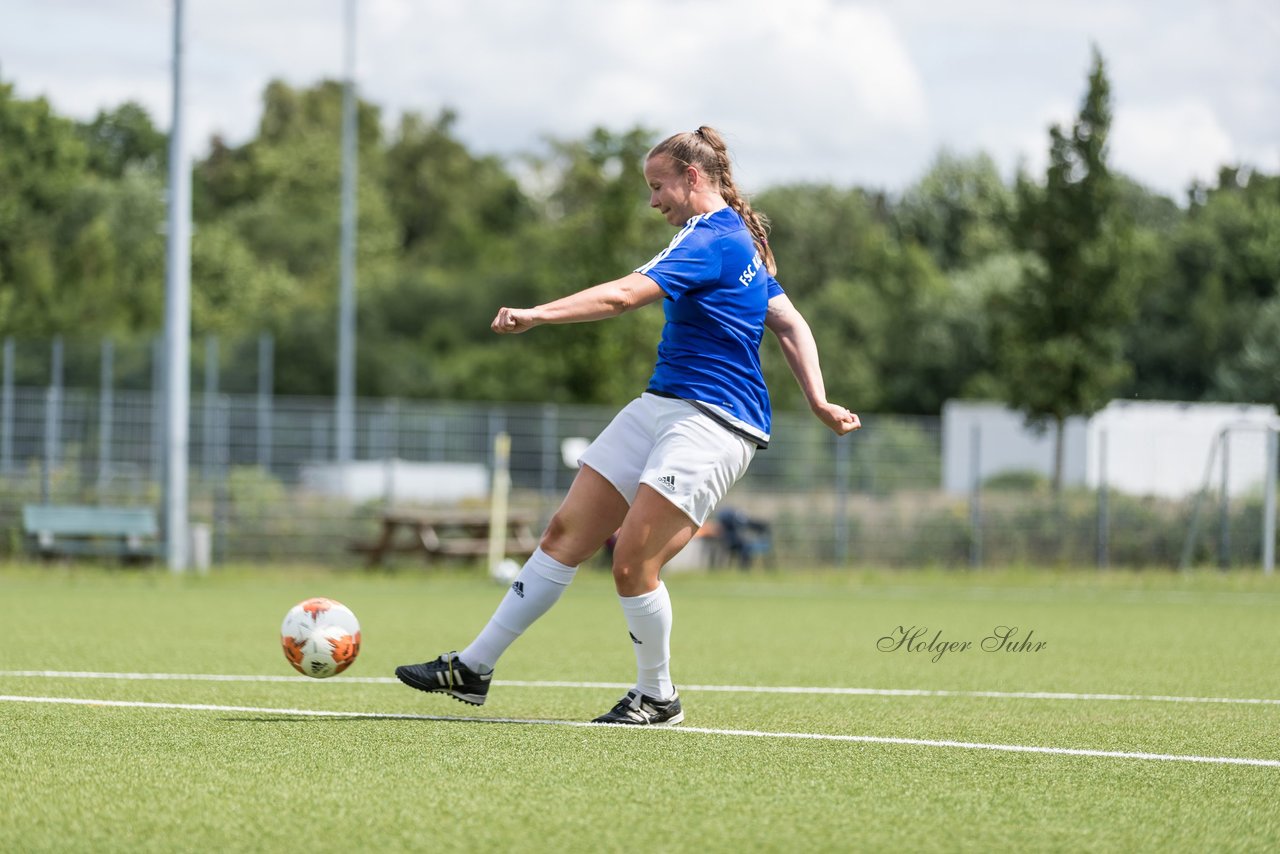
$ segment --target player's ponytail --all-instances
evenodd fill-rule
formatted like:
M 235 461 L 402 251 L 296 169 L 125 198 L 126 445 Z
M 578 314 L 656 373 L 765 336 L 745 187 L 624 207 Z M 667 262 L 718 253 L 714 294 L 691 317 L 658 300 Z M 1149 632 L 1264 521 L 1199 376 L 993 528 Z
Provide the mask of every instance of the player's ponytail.
M 776 274 L 777 270 L 775 258 L 768 243 L 768 221 L 765 216 L 753 210 L 749 202 L 736 185 L 733 178 L 730 158 L 725 141 L 719 132 L 709 126 L 702 126 L 695 131 L 676 134 L 662 141 L 649 152 L 648 156 L 665 155 L 687 165 L 694 165 L 710 180 L 715 183 L 722 197 L 741 217 L 749 229 L 756 247 L 770 274 Z

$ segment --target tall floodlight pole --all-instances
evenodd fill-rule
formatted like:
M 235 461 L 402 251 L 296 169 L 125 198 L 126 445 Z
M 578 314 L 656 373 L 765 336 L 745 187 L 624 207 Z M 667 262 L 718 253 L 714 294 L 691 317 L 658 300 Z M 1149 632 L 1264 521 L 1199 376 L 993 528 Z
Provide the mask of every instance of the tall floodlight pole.
M 339 327 L 336 416 L 336 458 L 339 463 L 349 463 L 354 456 L 355 413 L 355 295 L 356 173 L 357 167 L 356 128 L 355 54 L 356 0 L 345 0 L 345 77 L 342 118 L 342 154 Z
M 166 557 L 170 571 L 181 572 L 187 568 L 188 502 L 188 427 L 189 411 L 191 171 L 186 159 L 183 105 L 183 58 L 184 24 L 183 0 L 174 0 L 173 39 L 173 107 L 169 146 L 169 174 L 165 320 L 165 423 L 164 510 Z

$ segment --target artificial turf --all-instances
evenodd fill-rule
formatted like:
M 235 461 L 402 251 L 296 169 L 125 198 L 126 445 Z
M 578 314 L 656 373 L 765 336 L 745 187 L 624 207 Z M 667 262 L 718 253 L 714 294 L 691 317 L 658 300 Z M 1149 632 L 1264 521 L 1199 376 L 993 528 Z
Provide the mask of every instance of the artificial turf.
M 277 850 L 342 845 L 358 850 L 831 850 L 1264 850 L 1280 846 L 1280 791 L 1279 582 L 1259 575 L 1065 572 L 809 572 L 678 574 L 667 578 L 675 605 L 674 674 L 687 710 L 683 732 L 576 726 L 608 708 L 635 673 L 631 645 L 607 574 L 584 569 L 561 603 L 518 642 L 501 662 L 488 703 L 479 709 L 407 689 L 389 678 L 394 666 L 464 645 L 487 618 L 503 589 L 477 573 L 404 570 L 376 575 L 283 568 L 221 570 L 205 577 L 91 567 L 0 568 L 7 642 L 0 693 L 41 702 L 0 701 L 0 850 Z M 340 599 L 362 619 L 362 656 L 346 675 L 328 680 L 291 679 L 276 636 L 287 607 L 314 594 Z M 87 678 L 84 673 L 269 676 L 286 681 Z M 1150 754 L 1167 759 L 1007 752 L 1001 746 Z M 1027 649 L 981 649 L 1002 627 L 1016 627 Z M 1262 759 L 1270 766 L 1187 761 L 1176 757 Z M 869 693 L 727 690 L 733 688 L 865 689 Z M 915 744 L 818 739 L 812 735 L 931 741 Z M 892 641 L 920 628 L 915 651 Z M 104 703 L 155 703 L 207 708 L 164 708 Z

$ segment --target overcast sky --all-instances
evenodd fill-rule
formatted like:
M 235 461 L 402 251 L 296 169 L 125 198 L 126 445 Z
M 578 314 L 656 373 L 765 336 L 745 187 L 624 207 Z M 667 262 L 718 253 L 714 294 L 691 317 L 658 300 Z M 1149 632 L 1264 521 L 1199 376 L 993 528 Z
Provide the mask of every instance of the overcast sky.
M 991 153 L 1008 176 L 1020 162 L 1043 169 L 1050 122 L 1070 122 L 1084 92 L 1092 42 L 1098 45 L 1108 65 L 1115 105 L 1111 162 L 1125 173 L 1180 200 L 1192 179 L 1212 179 L 1221 164 L 1241 162 L 1280 173 L 1280 4 L 1274 0 L 867 0 L 359 0 L 356 75 L 361 95 L 382 107 L 389 122 L 408 109 L 432 115 L 446 105 L 459 112 L 458 133 L 474 151 L 507 155 L 536 149 L 547 135 L 576 138 L 599 124 L 619 131 L 641 124 L 663 134 L 711 123 L 726 133 L 748 191 L 786 181 L 812 180 L 900 191 L 921 176 L 939 150 Z M 60 113 L 83 119 L 132 99 L 144 104 L 161 127 L 169 126 L 172 0 L 0 0 L 0 79 L 15 85 L 20 97 L 46 96 Z M 203 153 L 214 132 L 237 144 L 254 135 L 264 84 L 277 77 L 299 86 L 343 75 L 343 0 L 186 0 L 188 125 L 193 154 Z

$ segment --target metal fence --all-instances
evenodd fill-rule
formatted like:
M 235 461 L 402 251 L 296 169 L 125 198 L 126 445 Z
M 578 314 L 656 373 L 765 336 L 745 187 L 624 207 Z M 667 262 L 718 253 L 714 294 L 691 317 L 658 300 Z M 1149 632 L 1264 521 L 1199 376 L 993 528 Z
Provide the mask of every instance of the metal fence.
M 775 416 L 774 439 L 723 503 L 770 524 L 773 560 L 780 566 L 963 566 L 1005 564 L 1177 566 L 1185 549 L 1194 563 L 1258 565 L 1262 552 L 1262 497 L 1201 496 L 1176 500 L 1123 495 L 1110 490 L 1076 489 L 1054 494 L 1034 478 L 1001 477 L 958 496 L 942 491 L 941 419 L 864 414 L 864 430 L 839 440 L 807 413 L 781 412 Z M 190 422 L 190 519 L 211 526 L 214 562 L 270 560 L 356 564 L 352 545 L 374 537 L 380 516 L 392 506 L 446 500 L 455 505 L 485 505 L 483 491 L 445 498 L 417 498 L 391 475 L 398 460 L 412 466 L 418 479 L 461 465 L 483 472 L 490 467 L 496 435 L 511 435 L 512 505 L 546 521 L 574 477 L 561 452 L 566 441 L 595 435 L 614 414 L 614 409 L 552 405 L 497 405 L 389 399 L 357 401 L 356 459 L 386 466 L 385 484 L 364 491 L 326 488 L 315 476 L 334 460 L 335 411 L 332 399 L 208 392 L 193 394 Z M 160 505 L 163 462 L 161 400 L 150 391 L 6 385 L 0 409 L 0 529 L 10 532 L 1 549 L 10 555 L 22 551 L 21 508 L 27 503 Z M 1188 546 L 1187 531 L 1194 518 L 1203 530 Z

